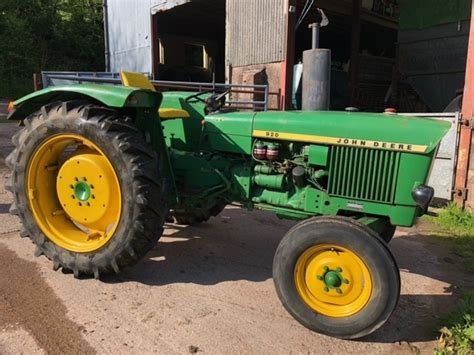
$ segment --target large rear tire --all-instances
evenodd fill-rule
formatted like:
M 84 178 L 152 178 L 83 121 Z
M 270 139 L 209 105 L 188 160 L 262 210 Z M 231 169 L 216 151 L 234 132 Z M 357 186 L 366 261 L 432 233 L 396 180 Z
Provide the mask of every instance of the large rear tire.
M 62 268 L 73 272 L 76 277 L 83 275 L 94 275 L 97 279 L 101 275 L 119 271 L 136 263 L 154 246 L 161 235 L 168 210 L 164 190 L 164 179 L 161 173 L 159 156 L 146 145 L 144 134 L 134 127 L 132 119 L 125 117 L 117 111 L 80 101 L 49 104 L 25 120 L 25 128 L 13 137 L 15 148 L 6 161 L 12 173 L 5 187 L 15 195 L 10 212 L 20 217 L 23 223 L 22 237 L 30 237 L 37 247 L 36 256 L 43 254 L 53 261 L 55 269 Z
M 284 306 L 293 317 L 307 328 L 326 335 L 346 339 L 360 338 L 373 332 L 385 323 L 397 305 L 400 292 L 400 278 L 397 265 L 385 242 L 367 227 L 349 219 L 320 217 L 311 219 L 298 224 L 288 232 L 282 240 L 275 255 L 273 267 L 273 277 L 277 293 Z

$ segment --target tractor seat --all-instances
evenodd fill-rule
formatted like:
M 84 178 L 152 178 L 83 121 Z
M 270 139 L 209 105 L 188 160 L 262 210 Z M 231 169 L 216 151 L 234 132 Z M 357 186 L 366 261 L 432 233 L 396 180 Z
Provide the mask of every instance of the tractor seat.
M 123 86 L 130 87 L 134 87 L 147 90 L 156 91 L 155 87 L 145 75 L 141 73 L 132 72 L 128 72 L 122 71 L 120 74 Z M 184 110 L 175 108 L 160 108 L 159 111 L 160 120 L 180 119 L 191 118 L 188 112 Z

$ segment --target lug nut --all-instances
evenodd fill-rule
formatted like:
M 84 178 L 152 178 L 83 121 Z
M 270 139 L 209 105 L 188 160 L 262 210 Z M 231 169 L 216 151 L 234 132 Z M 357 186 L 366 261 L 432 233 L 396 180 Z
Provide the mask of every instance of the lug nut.
M 342 272 L 343 271 L 342 268 L 338 267 L 336 269 L 337 272 Z
M 326 273 L 327 272 L 329 271 L 329 267 L 328 266 L 324 266 L 323 269 Z
M 329 292 L 329 288 L 328 287 L 324 287 L 324 290 L 325 292 Z
M 317 277 L 318 280 L 323 281 L 323 277 L 319 275 Z
M 339 294 L 342 294 L 342 290 L 340 288 L 336 288 L 336 292 Z

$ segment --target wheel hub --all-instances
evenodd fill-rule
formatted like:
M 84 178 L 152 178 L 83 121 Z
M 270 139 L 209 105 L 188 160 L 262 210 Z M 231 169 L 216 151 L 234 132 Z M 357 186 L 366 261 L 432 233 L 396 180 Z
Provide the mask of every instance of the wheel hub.
M 306 304 L 317 313 L 332 317 L 346 317 L 355 314 L 366 305 L 370 297 L 372 287 L 370 273 L 361 259 L 354 253 L 347 249 L 338 246 L 324 245 L 318 245 L 309 249 L 301 255 L 296 264 L 295 271 L 295 282 L 298 292 Z
M 338 272 L 332 271 L 328 271 L 324 277 L 324 282 L 326 285 L 327 286 L 331 288 L 337 288 L 341 286 L 342 282 L 341 278 Z
M 72 220 L 92 228 L 102 230 L 107 227 L 102 222 L 109 212 L 108 208 L 113 197 L 113 186 L 107 183 L 113 179 L 105 157 L 92 153 L 73 156 L 67 160 L 62 166 L 58 174 L 56 187 L 58 197 L 65 211 Z
M 77 182 L 74 187 L 74 197 L 80 201 L 84 202 L 90 199 L 91 195 L 91 188 L 89 184 L 85 182 Z
M 30 207 L 37 224 L 46 236 L 57 245 L 69 251 L 87 253 L 97 250 L 106 244 L 113 236 L 120 220 L 122 205 L 121 190 L 119 180 L 111 162 L 99 147 L 87 138 L 73 134 L 58 134 L 47 139 L 39 146 L 33 154 L 29 163 L 27 186 Z

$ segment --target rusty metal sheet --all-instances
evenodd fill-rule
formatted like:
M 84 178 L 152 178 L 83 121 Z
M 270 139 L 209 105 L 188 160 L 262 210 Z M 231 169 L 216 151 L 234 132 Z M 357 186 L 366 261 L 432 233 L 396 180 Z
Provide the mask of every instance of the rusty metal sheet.
M 460 136 L 458 155 L 458 160 L 456 173 L 455 188 L 456 189 L 455 200 L 458 205 L 464 207 L 466 198 L 468 199 L 468 208 L 473 209 L 474 194 L 471 192 L 470 196 L 467 195 L 467 189 L 473 190 L 474 186 L 467 186 L 468 180 L 468 172 L 470 161 L 472 157 L 471 150 L 472 128 L 471 124 L 474 117 L 474 17 L 472 15 L 469 39 L 465 82 L 462 112 L 463 120 L 469 124 L 462 125 Z M 472 7 L 472 12 L 474 15 L 474 1 Z

